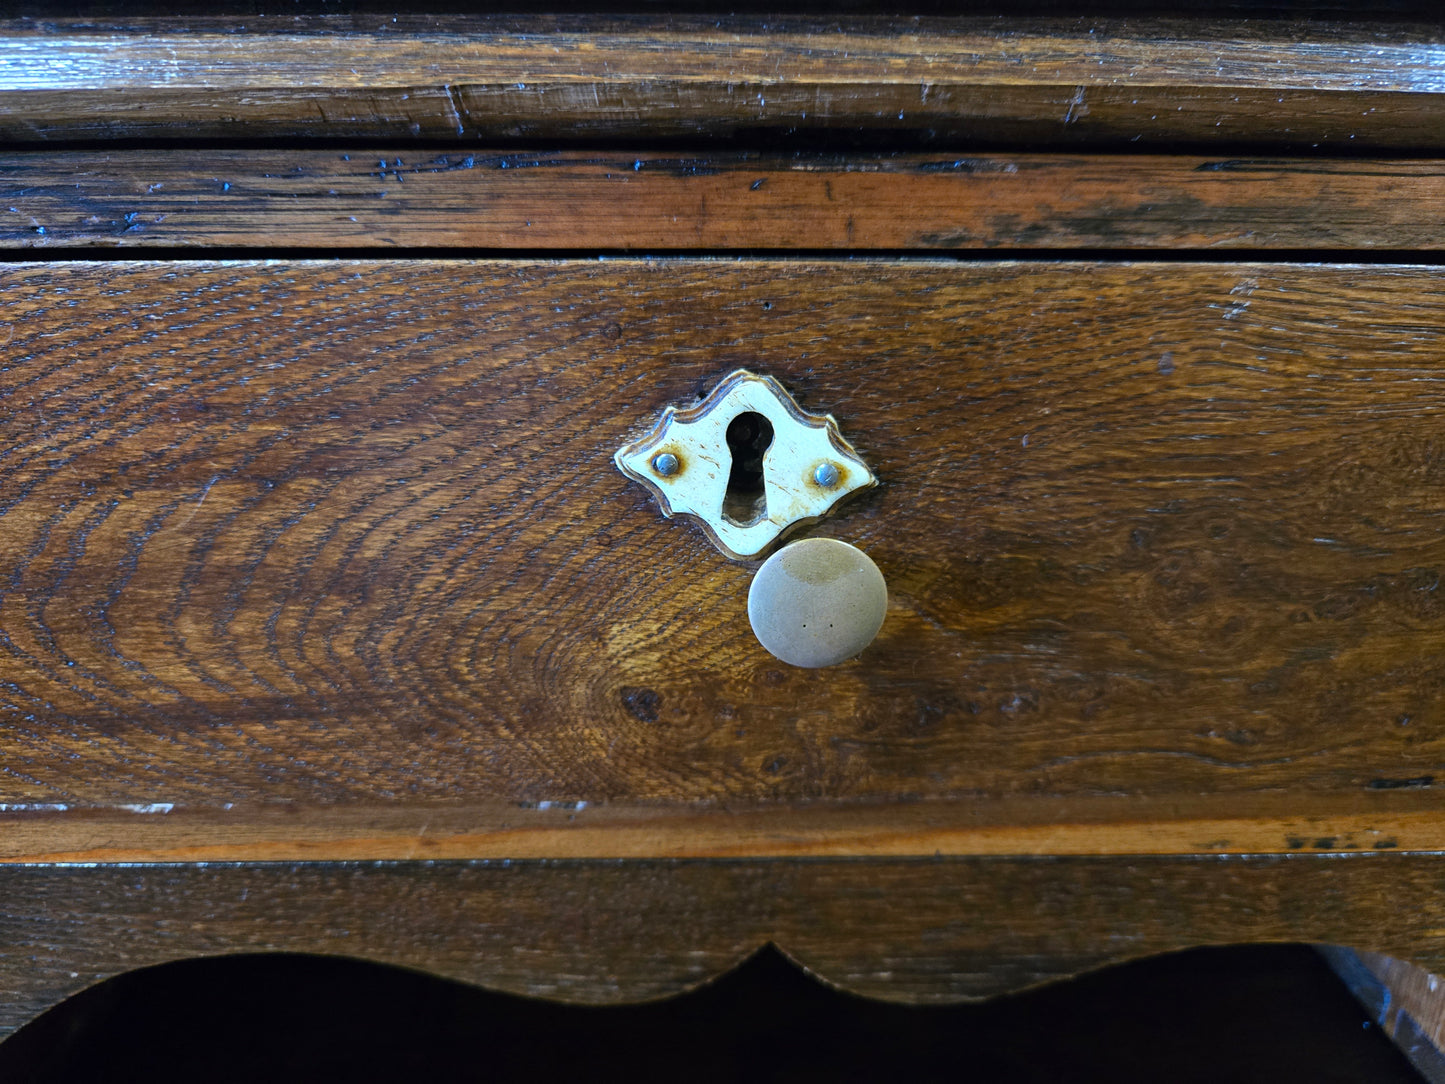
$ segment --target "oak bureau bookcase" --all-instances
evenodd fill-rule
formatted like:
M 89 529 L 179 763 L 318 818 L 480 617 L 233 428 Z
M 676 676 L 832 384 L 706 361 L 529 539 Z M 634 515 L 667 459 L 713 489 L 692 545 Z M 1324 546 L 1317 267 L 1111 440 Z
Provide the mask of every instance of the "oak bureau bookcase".
M 354 14 L 14 18 L 0 31 L 0 1035 L 102 977 L 181 956 L 273 950 L 350 954 L 516 991 L 590 1003 L 659 997 L 716 977 L 769 941 L 824 980 L 871 996 L 921 1002 L 980 998 L 1145 954 L 1216 942 L 1295 941 L 1347 945 L 1445 969 L 1445 323 L 1445 37 L 1433 25 L 1345 18 L 614 14 L 384 16 Z M 833 666 L 784 663 L 812 613 L 830 614 L 833 575 L 784 568 L 795 541 L 822 537 L 870 560 L 886 583 L 886 609 Z

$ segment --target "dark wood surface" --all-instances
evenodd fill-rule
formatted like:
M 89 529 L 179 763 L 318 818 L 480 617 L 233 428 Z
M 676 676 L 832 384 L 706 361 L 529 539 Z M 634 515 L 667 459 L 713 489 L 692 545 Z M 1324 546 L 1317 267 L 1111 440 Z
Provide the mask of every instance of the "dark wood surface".
M 892 861 L 540 862 L 98 867 L 29 866 L 0 868 L 0 1031 L 12 1029 L 63 997 L 113 973 L 190 956 L 278 950 L 338 954 L 414 967 L 503 990 L 587 1002 L 639 1001 L 689 989 L 735 965 L 770 941 L 820 978 L 858 993 L 900 1001 L 943 1002 L 986 997 L 1123 960 L 1195 945 L 1286 940 L 1346 942 L 1442 966 L 1445 946 L 1435 912 L 1445 879 L 1445 857 L 1377 855 L 1339 857 L 960 859 Z
M 1437 26 L 1328 21 L 1179 19 L 815 18 L 607 16 L 393 18 L 359 15 L 239 19 L 15 20 L 0 24 L 0 136 L 10 141 L 271 138 L 494 140 L 501 138 L 790 136 L 802 129 L 832 133 L 831 139 L 993 140 L 1017 144 L 1103 143 L 1132 149 L 1184 142 L 1301 148 L 1417 150 L 1445 145 L 1445 85 L 1439 78 Z
M 46 250 L 60 247 L 425 248 L 520 250 L 724 250 L 1268 249 L 1315 250 L 1439 249 L 1445 241 L 1445 164 L 1436 159 L 1238 158 L 1152 155 L 971 154 L 807 155 L 725 151 L 425 150 L 391 145 L 361 149 L 159 149 L 13 152 L 0 155 L 0 246 Z
M 6 268 L 0 558 L 8 572 L 0 613 L 5 643 L 0 798 L 12 817 L 62 821 L 88 807 L 130 825 L 169 805 L 255 811 L 265 803 L 370 805 L 422 836 L 430 804 L 606 802 L 689 814 L 698 803 L 992 802 L 993 823 L 1016 824 L 1030 801 L 1154 800 L 1163 818 L 1274 816 L 1273 847 L 1288 847 L 1287 818 L 1358 813 L 1342 846 L 1400 845 L 1380 811 L 1418 814 L 1416 845 L 1428 845 L 1442 739 L 1440 565 L 1438 336 L 1445 290 L 1429 268 L 668 260 L 14 265 Z M 667 521 L 607 458 L 630 433 L 742 363 L 779 375 L 808 409 L 831 410 L 884 483 L 822 527 L 867 549 L 890 579 L 890 613 L 878 640 L 858 661 L 814 673 L 780 666 L 756 645 L 744 615 L 749 569 L 724 560 L 687 524 Z M 54 853 L 32 829 L 15 848 L 21 856 Z M 1391 793 L 1402 806 L 1358 804 Z

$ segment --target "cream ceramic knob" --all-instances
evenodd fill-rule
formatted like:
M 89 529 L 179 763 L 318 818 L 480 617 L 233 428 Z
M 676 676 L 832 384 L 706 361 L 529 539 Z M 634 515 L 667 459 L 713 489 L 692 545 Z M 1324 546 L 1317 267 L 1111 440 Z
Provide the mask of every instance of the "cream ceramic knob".
M 834 539 L 812 538 L 789 543 L 766 560 L 757 573 L 749 590 L 748 609 L 752 629 L 763 647 L 780 660 L 795 666 L 811 668 L 830 666 L 858 655 L 873 640 L 883 623 L 887 605 L 887 586 L 876 564 L 858 548 Z

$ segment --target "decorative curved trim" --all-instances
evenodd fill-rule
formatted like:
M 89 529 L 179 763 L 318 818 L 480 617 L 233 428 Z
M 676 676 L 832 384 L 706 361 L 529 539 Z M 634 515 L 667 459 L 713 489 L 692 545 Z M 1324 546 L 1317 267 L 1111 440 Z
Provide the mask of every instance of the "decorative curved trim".
M 1198 945 L 1290 941 L 1347 944 L 1408 959 L 1434 970 L 1445 968 L 1445 937 L 1437 916 L 1445 854 L 1375 854 L 1350 855 L 756 860 L 94 866 L 14 865 L 0 869 L 0 1034 L 8 1033 L 75 992 L 121 972 L 188 957 L 274 951 L 340 955 L 404 966 L 506 992 L 584 1003 L 633 1003 L 683 993 L 732 969 L 769 941 L 825 983 L 859 994 L 900 1002 L 937 1003 L 979 1000 L 1131 959 Z

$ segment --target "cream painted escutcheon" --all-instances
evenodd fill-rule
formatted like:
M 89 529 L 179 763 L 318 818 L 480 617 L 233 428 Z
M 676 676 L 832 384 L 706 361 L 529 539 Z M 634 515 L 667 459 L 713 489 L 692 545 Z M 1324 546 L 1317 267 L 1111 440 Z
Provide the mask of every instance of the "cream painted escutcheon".
M 874 474 L 844 438 L 831 414 L 807 414 L 774 378 L 739 369 L 730 374 L 700 404 L 682 409 L 669 406 L 648 434 L 618 449 L 613 458 L 620 471 L 648 487 L 656 495 L 664 516 L 685 515 L 695 519 L 722 553 L 735 560 L 760 559 L 788 530 L 822 519 L 843 497 L 876 484 Z

